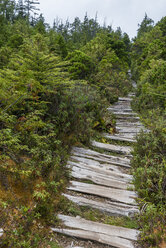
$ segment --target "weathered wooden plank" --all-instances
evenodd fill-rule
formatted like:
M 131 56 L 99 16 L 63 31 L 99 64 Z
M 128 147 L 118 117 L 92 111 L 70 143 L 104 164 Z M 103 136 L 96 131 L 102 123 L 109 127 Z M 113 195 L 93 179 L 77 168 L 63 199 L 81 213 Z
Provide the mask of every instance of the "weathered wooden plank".
M 127 158 L 121 158 L 117 156 L 114 156 L 97 152 L 92 150 L 79 147 L 74 147 L 72 151 L 72 154 L 78 157 L 89 158 L 95 161 L 100 161 L 98 162 L 104 163 L 118 165 L 123 167 L 130 168 L 130 160 Z
M 94 161 L 89 159 L 83 158 L 82 159 L 83 162 L 69 161 L 68 164 L 74 166 L 75 166 L 89 170 L 89 173 L 91 173 L 91 171 L 98 173 L 101 175 L 110 177 L 111 178 L 116 178 L 117 180 L 121 180 L 127 182 L 128 182 L 133 180 L 133 176 L 123 172 L 117 169 L 119 168 L 115 166 L 111 166 L 107 167 L 107 165 L 103 164 L 101 168 L 100 166 L 100 162 L 99 165 L 95 164 L 91 164 L 91 161 Z
M 120 136 L 116 134 L 112 135 L 108 134 L 103 134 L 103 138 L 104 136 L 105 138 L 117 141 L 119 141 L 132 142 L 133 143 L 137 141 L 135 139 L 127 138 Z
M 68 164 L 74 166 L 81 167 L 79 168 L 84 168 L 90 171 L 89 173 L 91 173 L 91 171 L 99 173 L 103 175 L 104 176 L 109 176 L 109 177 L 123 180 L 127 182 L 131 181 L 133 178 L 133 176 L 126 173 L 124 173 L 120 170 L 118 166 L 116 166 L 104 164 L 101 165 L 100 163 L 95 161 L 95 164 L 92 159 L 82 158 L 73 156 L 70 158 L 72 158 L 76 161 L 68 161 Z
M 78 229 L 73 230 L 69 229 L 65 229 L 51 228 L 54 232 L 62 234 L 67 236 L 74 237 L 82 239 L 95 241 L 102 244 L 110 245 L 111 247 L 124 248 L 134 248 L 132 241 L 126 240 L 121 238 L 108 235 L 97 233 L 89 231 L 86 231 Z
M 91 184 L 79 182 L 74 181 L 70 181 L 71 185 L 67 188 L 70 190 L 83 193 L 95 195 L 106 198 L 110 199 L 113 201 L 120 202 L 133 205 L 136 205 L 135 199 L 137 196 L 135 192 L 133 191 L 110 188 L 102 186 Z
M 117 103 L 112 106 L 108 107 L 109 108 L 122 109 L 131 109 L 131 107 L 130 103 L 119 102 Z M 111 109 L 110 110 L 111 112 Z
M 131 108 L 127 108 L 123 106 L 114 106 L 116 107 L 112 106 L 114 107 L 109 107 L 108 110 L 111 111 L 115 112 L 116 115 L 116 112 L 120 112 L 131 113 L 132 111 L 132 109 Z
M 120 116 L 116 116 L 116 119 L 127 120 L 129 120 L 133 122 L 141 119 L 137 116 L 124 116 L 120 115 L 122 116 L 118 115 Z
M 76 228 L 87 231 L 92 231 L 92 232 L 105 234 L 111 236 L 115 236 L 123 238 L 127 240 L 130 240 L 137 241 L 138 235 L 139 235 L 139 231 L 134 229 L 124 228 L 125 227 L 116 226 L 105 224 L 100 223 L 87 220 L 84 219 L 79 217 L 73 217 L 59 214 L 58 217 L 64 224 L 66 226 L 72 228 Z
M 76 246 L 78 247 L 72 246 L 68 247 L 69 248 L 83 248 L 85 247 L 80 247 Z
M 66 248 L 84 248 L 86 247 L 74 246 L 74 242 L 73 241 L 70 245 L 63 247 Z M 66 236 L 67 236 L 67 235 L 66 234 Z M 68 234 L 68 236 L 69 236 L 69 235 Z
M 143 125 L 139 122 L 132 122 L 120 121 L 116 121 L 116 126 L 120 127 L 118 126 L 123 127 L 137 127 L 135 128 L 140 127 L 145 128 L 144 125 Z
M 133 98 L 129 97 L 119 97 L 118 100 L 121 101 L 125 101 L 130 102 L 134 99 Z
M 103 165 L 105 163 L 109 165 L 107 166 L 113 165 L 118 167 L 129 168 L 131 167 L 130 164 L 124 163 L 120 161 L 116 160 L 118 161 L 111 159 L 112 160 L 105 159 L 107 158 L 103 159 L 99 157 L 96 157 L 88 155 L 86 155 L 75 153 L 75 157 L 74 155 L 75 159 L 77 156 L 77 161 L 79 158 L 79 161 L 83 160 L 85 155 L 85 158 L 90 159 L 94 161 L 98 161 L 102 163 L 100 164 Z M 73 159 L 73 155 L 71 158 Z M 110 169 L 111 171 L 111 167 L 109 167 Z M 113 170 L 113 167 L 112 168 Z
M 138 134 L 136 133 L 128 133 L 120 132 L 119 134 L 123 136 L 124 137 L 129 137 L 133 139 L 137 139 L 136 138 Z
M 129 182 L 131 181 L 125 182 L 127 181 L 125 178 L 125 180 L 119 177 L 119 178 L 111 176 L 105 176 L 96 172 L 94 172 L 90 170 L 75 166 L 72 166 L 68 165 L 70 169 L 71 167 L 72 169 L 72 176 L 79 179 L 85 179 L 90 180 L 95 183 L 101 185 L 110 187 L 124 189 L 128 189 L 130 186 L 132 189 L 133 185 Z
M 141 132 L 141 130 L 145 132 L 146 132 L 148 131 L 140 127 L 116 127 L 116 129 L 120 134 L 120 132 L 127 133 L 137 133 Z
M 66 248 L 85 248 L 83 247 L 78 246 L 80 247 L 77 246 L 69 246 Z
M 92 180 L 91 181 L 99 185 L 116 188 L 119 189 L 126 189 L 126 191 L 129 187 L 134 188 L 133 185 L 124 181 L 120 178 L 119 179 L 111 177 L 107 175 L 100 174 L 96 172 L 91 171 L 87 169 L 82 168 L 75 166 L 71 166 L 69 165 L 70 169 L 71 167 L 72 169 L 71 175 L 75 178 L 80 179 Z
M 123 112 L 118 111 L 120 112 L 112 111 L 116 116 L 120 116 L 131 117 L 135 117 L 138 115 L 135 113 L 126 112 L 122 111 Z M 108 108 L 108 110 L 109 110 L 109 109 Z
M 78 163 L 82 165 L 83 164 L 84 166 L 88 166 L 88 168 L 93 170 L 94 169 L 99 172 L 103 174 L 104 173 L 105 175 L 108 171 L 108 175 L 110 170 L 112 172 L 122 173 L 122 167 L 115 165 L 104 163 L 104 164 L 100 162 L 96 161 L 95 161 L 92 159 L 82 157 L 72 156 L 71 157 L 72 161 L 67 162 L 70 164 L 72 163 L 73 165 L 77 165 Z
M 131 101 L 119 101 L 110 106 L 112 107 L 113 106 L 122 105 L 124 105 L 122 106 L 127 105 L 131 107 Z
M 119 135 L 121 137 L 133 139 L 136 139 L 137 134 L 135 133 L 118 133 L 115 135 Z
M 101 153 L 91 149 L 80 147 L 73 147 L 72 151 L 73 155 L 75 152 L 80 154 L 81 155 L 85 156 L 88 155 L 94 156 L 95 158 L 99 158 L 98 157 L 105 160 L 106 158 L 107 160 L 105 161 L 109 161 L 108 162 L 112 160 L 115 161 L 119 161 L 123 163 L 128 164 L 130 163 L 130 160 L 127 158 L 126 157 L 124 158 L 118 156 L 105 154 L 106 153 Z
M 130 154 L 132 150 L 132 148 L 128 146 L 123 146 L 108 144 L 103 143 L 94 141 L 92 141 L 92 145 L 95 147 L 109 151 L 114 152 L 121 154 Z
M 133 242 L 128 240 L 123 239 L 123 238 L 107 235 L 99 233 L 92 232 L 90 231 L 86 231 L 78 229 L 74 230 L 69 229 L 65 229 L 51 228 L 52 230 L 53 231 L 67 236 L 74 237 L 82 239 L 95 241 L 102 244 L 109 245 L 112 247 L 121 248 L 134 248 Z
M 133 93 L 130 93 L 129 92 L 128 97 L 133 97 L 137 94 Z
M 100 211 L 108 214 L 112 216 L 122 216 L 133 217 L 134 215 L 135 214 L 139 212 L 138 208 L 135 206 L 133 206 L 125 204 L 113 202 L 105 201 L 107 202 L 93 200 L 85 198 L 85 197 L 74 196 L 66 194 L 63 195 L 66 197 L 66 198 L 80 206 L 85 206 L 100 210 Z

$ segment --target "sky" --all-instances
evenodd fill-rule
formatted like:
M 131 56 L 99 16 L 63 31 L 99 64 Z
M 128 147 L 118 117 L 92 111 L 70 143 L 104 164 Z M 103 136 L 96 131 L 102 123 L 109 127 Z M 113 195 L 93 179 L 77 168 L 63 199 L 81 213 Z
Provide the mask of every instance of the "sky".
M 57 18 L 62 19 L 64 22 L 68 19 L 71 23 L 75 17 L 79 17 L 82 21 L 86 12 L 90 18 L 95 18 L 96 13 L 98 13 L 98 20 L 100 24 L 106 23 L 106 25 L 111 25 L 115 30 L 117 27 L 121 27 L 122 31 L 128 33 L 131 39 L 136 36 L 137 31 L 139 22 L 141 23 L 146 13 L 152 19 L 156 22 L 166 15 L 166 0 L 39 0 L 40 4 L 40 10 L 43 14 L 46 22 L 52 26 L 53 20 Z

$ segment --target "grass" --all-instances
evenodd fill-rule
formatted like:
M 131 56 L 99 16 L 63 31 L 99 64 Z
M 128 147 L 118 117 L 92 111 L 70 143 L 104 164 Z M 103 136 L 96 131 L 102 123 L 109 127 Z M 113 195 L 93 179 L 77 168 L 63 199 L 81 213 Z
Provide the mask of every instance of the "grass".
M 49 246 L 47 247 L 52 248 L 63 248 L 63 247 L 53 241 L 48 243 Z

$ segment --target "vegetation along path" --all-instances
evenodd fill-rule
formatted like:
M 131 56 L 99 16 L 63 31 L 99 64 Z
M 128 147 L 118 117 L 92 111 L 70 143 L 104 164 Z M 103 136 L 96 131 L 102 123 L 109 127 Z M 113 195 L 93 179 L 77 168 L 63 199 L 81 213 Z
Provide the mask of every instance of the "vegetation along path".
M 147 132 L 140 122 L 137 114 L 132 111 L 131 107 L 132 93 L 128 97 L 119 98 L 119 101 L 107 110 L 113 112 L 116 116 L 117 122 L 116 126 L 117 134 L 112 135 L 104 133 L 103 137 L 110 141 L 114 144 L 103 143 L 95 141 L 91 141 L 91 149 L 80 147 L 74 147 L 69 161 L 67 166 L 72 170 L 72 179 L 66 193 L 63 195 L 69 200 L 78 205 L 90 208 L 110 216 L 133 218 L 135 214 L 139 212 L 136 200 L 137 194 L 132 183 L 132 175 L 130 175 L 130 165 L 132 146 L 129 145 L 136 141 L 135 136 L 142 129 Z M 135 229 L 101 223 L 95 221 L 87 220 L 79 216 L 74 217 L 70 215 L 63 215 L 59 214 L 58 217 L 62 222 L 62 226 L 58 228 L 52 228 L 53 231 L 67 236 L 94 241 L 93 247 L 99 243 L 106 246 L 124 248 L 131 248 L 137 246 L 136 242 L 139 235 L 139 231 Z

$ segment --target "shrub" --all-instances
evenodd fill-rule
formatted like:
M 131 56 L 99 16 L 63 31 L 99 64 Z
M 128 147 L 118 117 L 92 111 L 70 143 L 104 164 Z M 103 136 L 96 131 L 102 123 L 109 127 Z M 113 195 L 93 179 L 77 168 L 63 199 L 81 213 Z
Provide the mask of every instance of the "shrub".
M 69 67 L 69 71 L 71 74 L 71 78 L 74 79 L 85 79 L 91 74 L 94 69 L 94 65 L 93 60 L 89 56 L 82 52 L 78 50 L 75 50 L 75 51 L 69 54 L 67 58 L 70 61 L 71 65 Z
M 146 134 L 142 132 L 138 138 L 137 137 L 137 142 L 134 146 L 133 158 L 132 163 L 134 175 L 134 181 L 137 192 L 138 191 L 141 203 L 144 209 L 141 213 L 140 220 L 140 225 L 143 231 L 141 237 L 144 247 L 156 247 L 161 241 L 164 237 L 165 228 L 166 220 L 166 176 L 166 122 L 164 117 L 158 118 L 157 113 L 152 112 L 151 120 L 149 124 L 151 128 L 151 132 Z
M 140 111 L 146 110 L 155 109 L 158 107 L 162 110 L 164 110 L 166 106 L 166 93 L 165 95 L 166 89 L 166 63 L 165 61 L 160 59 L 161 60 L 152 60 L 150 64 L 150 69 L 145 71 L 142 76 L 138 85 L 137 96 L 135 103 L 136 108 Z

